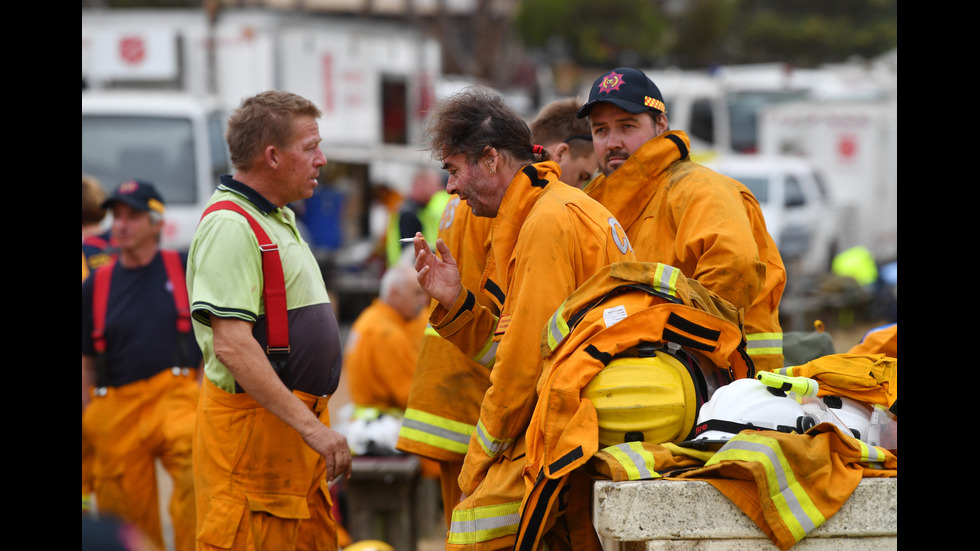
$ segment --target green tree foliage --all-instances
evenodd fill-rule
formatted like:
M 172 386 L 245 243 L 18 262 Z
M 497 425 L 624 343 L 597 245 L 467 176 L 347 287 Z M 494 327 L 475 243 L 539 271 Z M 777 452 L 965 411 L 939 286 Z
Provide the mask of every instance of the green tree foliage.
M 605 66 L 627 62 L 650 66 L 671 64 L 691 68 L 704 67 L 719 63 L 790 62 L 800 67 L 843 61 L 852 56 L 872 57 L 897 47 L 897 0 L 689 0 L 680 4 L 647 0 L 619 0 L 613 3 L 594 0 L 524 0 L 515 19 L 516 34 L 528 48 L 544 50 L 551 56 L 565 55 L 580 64 Z M 678 10 L 668 11 L 660 6 L 681 6 Z
M 897 0 L 738 0 L 739 5 L 733 26 L 733 39 L 737 45 L 731 53 L 745 62 L 790 61 L 799 66 L 814 66 L 824 62 L 841 62 L 852 56 L 872 57 L 897 47 Z
M 552 55 L 566 55 L 578 63 L 586 65 L 608 65 L 627 61 L 640 64 L 649 64 L 666 52 L 667 21 L 655 3 L 648 0 L 618 0 L 612 3 L 593 0 L 524 0 L 514 22 L 515 35 L 529 48 L 546 50 Z

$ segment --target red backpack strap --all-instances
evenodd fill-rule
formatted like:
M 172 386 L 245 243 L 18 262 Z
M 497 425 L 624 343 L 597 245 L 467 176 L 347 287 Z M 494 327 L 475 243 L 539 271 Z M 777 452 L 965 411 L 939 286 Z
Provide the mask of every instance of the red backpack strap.
M 177 314 L 177 329 L 179 333 L 189 333 L 191 330 L 191 320 L 189 303 L 185 275 L 185 271 L 178 252 L 173 250 L 168 250 L 162 249 L 161 252 L 169 280 L 173 288 L 173 293 Z
M 219 201 L 207 208 L 201 217 L 217 210 L 231 210 L 237 212 L 246 218 L 257 238 L 262 256 L 264 282 L 263 289 L 266 311 L 267 354 L 271 356 L 289 353 L 289 337 L 285 286 L 282 265 L 277 244 L 272 242 L 265 231 L 252 216 L 239 205 L 231 201 Z
M 95 351 L 99 354 L 103 354 L 106 350 L 105 333 L 105 326 L 108 298 L 113 268 L 115 263 L 113 260 L 96 270 L 93 275 L 93 296 L 92 307 L 93 323 L 92 338 Z

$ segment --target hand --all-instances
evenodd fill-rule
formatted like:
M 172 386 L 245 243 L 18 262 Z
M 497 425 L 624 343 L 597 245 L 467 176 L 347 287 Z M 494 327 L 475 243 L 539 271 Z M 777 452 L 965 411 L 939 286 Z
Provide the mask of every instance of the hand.
M 449 309 L 462 289 L 459 271 L 456 263 L 448 247 L 442 239 L 437 239 L 436 248 L 439 254 L 438 256 L 430 250 L 424 238 L 421 233 L 417 233 L 414 239 L 415 252 L 416 256 L 415 267 L 419 284 L 431 297 L 435 299 L 445 308 Z
M 344 436 L 324 425 L 320 424 L 318 428 L 310 435 L 303 434 L 304 442 L 324 458 L 326 466 L 326 479 L 331 481 L 342 475 L 349 479 L 351 475 L 351 455 L 348 443 Z

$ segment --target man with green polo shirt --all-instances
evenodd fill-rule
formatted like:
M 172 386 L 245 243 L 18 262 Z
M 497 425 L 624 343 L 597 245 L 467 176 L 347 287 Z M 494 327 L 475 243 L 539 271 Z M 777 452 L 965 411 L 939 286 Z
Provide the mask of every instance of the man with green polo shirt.
M 337 548 L 337 534 L 327 484 L 333 478 L 350 472 L 350 452 L 345 437 L 329 428 L 328 399 L 338 384 L 342 356 L 338 326 L 319 267 L 296 227 L 295 214 L 286 204 L 312 196 L 325 157 L 319 147 L 318 108 L 306 99 L 287 92 L 265 92 L 244 100 L 228 121 L 227 140 L 236 174 L 223 177 L 209 204 L 230 202 L 240 211 L 218 210 L 203 217 L 190 247 L 187 278 L 195 333 L 204 355 L 205 371 L 194 444 L 194 462 L 198 515 L 198 549 L 242 549 L 251 541 L 257 549 Z M 259 240 L 249 221 L 250 217 L 277 247 L 284 279 L 289 342 L 284 362 L 267 355 L 265 286 L 275 278 L 265 278 Z

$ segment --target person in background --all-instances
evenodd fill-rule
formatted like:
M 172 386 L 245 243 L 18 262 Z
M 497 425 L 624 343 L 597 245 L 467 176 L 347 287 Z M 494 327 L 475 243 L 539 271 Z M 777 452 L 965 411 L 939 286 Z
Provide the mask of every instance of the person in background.
M 412 237 L 419 231 L 430 240 L 436 238 L 438 224 L 449 198 L 441 176 L 435 169 L 423 168 L 417 172 L 413 179 L 409 195 L 389 218 L 387 227 L 386 244 L 387 266 L 393 266 L 398 263 L 404 250 L 411 249 L 411 243 L 401 243 L 401 238 Z
M 286 204 L 312 197 L 321 167 L 326 166 L 318 124 L 321 112 L 312 102 L 290 92 L 267 91 L 245 99 L 229 118 L 226 135 L 235 175 L 223 175 L 196 231 L 189 250 L 187 275 L 195 333 L 204 355 L 204 379 L 195 434 L 194 472 L 198 511 L 198 549 L 335 549 L 338 544 L 337 524 L 332 513 L 328 482 L 339 476 L 350 475 L 351 457 L 347 439 L 329 427 L 328 399 L 338 386 L 342 357 L 339 328 L 320 269 L 309 247 L 298 234 L 294 213 Z M 280 265 L 263 270 L 263 251 L 274 251 Z M 289 341 L 285 347 L 274 341 L 287 323 Z M 258 244 L 261 235 L 276 246 Z
M 653 81 L 637 69 L 621 67 L 596 78 L 587 101 L 577 114 L 590 122 L 596 156 L 601 173 L 583 190 L 610 210 L 622 224 L 636 249 L 637 260 L 672 265 L 744 312 L 744 329 L 748 352 L 758 370 L 771 370 L 783 367 L 782 337 L 778 309 L 786 281 L 786 272 L 779 252 L 766 228 L 759 202 L 743 184 L 690 161 L 690 141 L 684 131 L 670 131 L 663 96 Z
M 112 257 L 104 252 L 110 238 L 109 231 L 103 232 L 101 224 L 106 215 L 106 211 L 102 204 L 105 199 L 105 193 L 98 181 L 93 177 L 82 174 L 82 253 L 81 257 L 82 279 L 83 284 L 94 269 L 98 268 Z M 90 510 L 90 500 L 93 490 L 91 465 L 93 452 L 91 444 L 83 431 L 82 436 L 82 508 L 84 512 Z M 83 405 L 87 402 L 87 389 L 83 388 Z
M 592 136 L 588 121 L 578 117 L 577 112 L 581 104 L 579 98 L 564 98 L 552 102 L 544 106 L 530 125 L 534 142 L 542 146 L 549 152 L 551 159 L 558 163 L 561 168 L 561 181 L 578 188 L 582 188 L 591 181 L 597 168 L 596 156 L 592 143 Z
M 419 286 L 412 265 L 398 264 L 385 271 L 380 283 L 379 296 L 361 312 L 351 327 L 344 353 L 344 367 L 352 401 L 355 406 L 354 418 L 366 420 L 385 414 L 401 419 L 404 413 L 420 347 L 424 327 L 414 323 L 429 305 L 429 297 Z
M 160 250 L 159 243 L 165 209 L 163 200 L 152 183 L 127 180 L 103 204 L 112 214 L 111 232 L 119 247 L 118 259 L 98 269 L 82 285 L 82 416 L 83 444 L 87 439 L 93 450 L 92 464 L 93 486 L 100 515 L 111 515 L 134 524 L 162 549 L 163 539 L 157 492 L 156 462 L 157 458 L 174 481 L 169 510 L 173 526 L 175 548 L 179 550 L 193 550 L 196 519 L 192 467 L 192 439 L 199 389 L 197 370 L 202 359 L 186 313 L 185 259 L 175 251 Z
M 102 205 L 105 198 L 105 193 L 99 182 L 94 177 L 82 174 L 82 280 L 84 281 L 91 272 L 104 265 L 114 258 L 114 249 L 111 236 L 111 230 L 103 230 L 101 224 L 105 217 L 107 212 Z
M 494 218 L 488 264 L 479 291 L 488 294 L 497 309 L 480 308 L 472 290 L 463 287 L 457 265 L 444 241 L 437 241 L 437 252 L 433 252 L 419 232 L 414 242 L 419 283 L 438 304 L 430 316 L 430 324 L 441 336 L 453 342 L 467 356 L 493 369 L 475 431 L 470 439 L 458 481 L 462 495 L 452 514 L 446 549 L 508 549 L 513 546 L 519 522 L 518 515 L 524 494 L 524 436 L 535 402 L 535 387 L 543 367 L 537 337 L 551 316 L 569 294 L 605 264 L 635 258 L 621 227 L 606 209 L 574 187 L 559 182 L 557 167 L 542 147 L 533 145 L 528 124 L 494 92 L 486 88 L 473 86 L 445 100 L 429 115 L 428 146 L 449 174 L 447 191 L 466 201 L 475 216 Z

